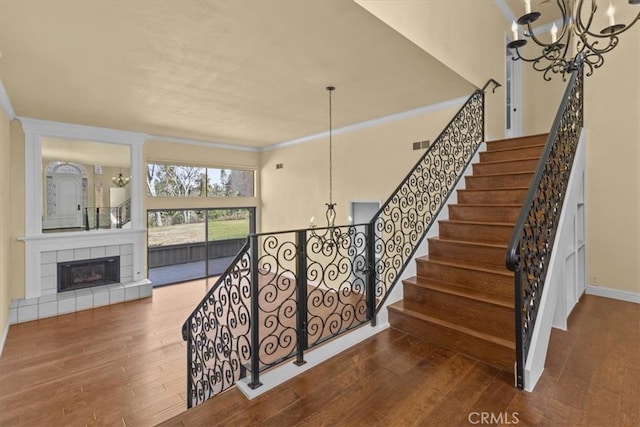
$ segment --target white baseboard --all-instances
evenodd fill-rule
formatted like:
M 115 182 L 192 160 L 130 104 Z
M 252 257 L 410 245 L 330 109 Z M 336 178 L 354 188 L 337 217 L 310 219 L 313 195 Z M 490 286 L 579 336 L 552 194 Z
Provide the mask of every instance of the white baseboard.
M 261 386 L 255 389 L 251 389 L 248 384 L 252 381 L 250 375 L 236 383 L 239 390 L 250 400 L 270 390 L 280 384 L 316 366 L 330 358 L 338 354 L 372 336 L 388 328 L 389 324 L 385 324 L 380 324 L 375 327 L 368 325 L 362 327 L 356 330 L 343 335 L 313 350 L 309 350 L 304 357 L 306 363 L 300 366 L 295 365 L 293 362 L 288 362 L 261 375 L 260 378 Z
M 6 319 L 5 328 L 3 332 L 2 330 L 2 335 L 0 338 L 0 358 L 2 355 L 5 343 L 7 338 L 10 325 L 9 322 L 9 318 Z
M 586 294 L 598 296 L 613 299 L 629 302 L 640 304 L 640 293 L 627 291 L 616 289 L 599 286 L 587 285 L 586 290 Z

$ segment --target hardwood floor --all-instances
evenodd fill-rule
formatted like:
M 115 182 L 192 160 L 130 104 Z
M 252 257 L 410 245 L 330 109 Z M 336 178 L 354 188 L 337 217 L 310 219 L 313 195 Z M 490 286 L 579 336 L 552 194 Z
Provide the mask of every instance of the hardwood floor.
M 447 426 L 490 424 L 544 426 L 576 425 L 595 426 L 640 426 L 640 305 L 584 295 L 570 319 L 568 332 L 553 330 L 546 369 L 533 394 L 514 389 L 512 376 L 476 360 L 399 331 L 390 329 L 347 351 L 248 403 L 235 388 L 162 424 L 167 426 L 182 425 L 240 425 L 285 426 L 291 425 L 400 426 L 410 425 Z
M 117 425 L 197 425 L 263 425 L 267 426 L 314 425 L 467 425 L 497 418 L 505 424 L 538 425 L 640 426 L 640 305 L 589 296 L 583 297 L 570 319 L 568 332 L 553 330 L 546 370 L 533 394 L 515 390 L 511 376 L 468 357 L 396 330 L 387 330 L 249 402 L 235 388 L 186 412 L 186 351 L 180 335 L 181 324 L 206 290 L 206 283 L 200 282 L 156 289 L 153 298 L 12 326 L 0 362 L 0 426 Z
M 155 289 L 154 297 L 11 326 L 0 363 L 0 426 L 23 425 L 27 426 L 42 425 L 154 425 L 186 410 L 186 348 L 181 336 L 181 325 L 207 290 L 207 282 L 202 280 L 184 284 Z

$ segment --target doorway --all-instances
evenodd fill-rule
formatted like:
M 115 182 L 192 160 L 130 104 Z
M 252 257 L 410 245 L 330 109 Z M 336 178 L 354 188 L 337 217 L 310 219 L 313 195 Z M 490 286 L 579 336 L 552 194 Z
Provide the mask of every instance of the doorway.
M 376 214 L 380 207 L 380 201 L 350 201 L 350 207 L 352 222 L 354 224 L 361 224 L 370 222 L 374 215 Z
M 47 230 L 56 229 L 72 229 L 76 228 L 80 229 L 83 225 L 83 210 L 86 198 L 86 185 L 87 179 L 84 170 L 80 165 L 64 162 L 52 162 L 47 165 L 46 176 L 45 211 L 45 215 L 43 219 L 43 229 Z
M 510 138 L 517 137 L 522 135 L 522 76 L 521 61 L 513 61 L 514 52 L 507 48 L 506 52 L 505 71 L 506 90 L 505 91 L 506 116 L 505 121 L 506 128 L 505 133 L 506 137 Z

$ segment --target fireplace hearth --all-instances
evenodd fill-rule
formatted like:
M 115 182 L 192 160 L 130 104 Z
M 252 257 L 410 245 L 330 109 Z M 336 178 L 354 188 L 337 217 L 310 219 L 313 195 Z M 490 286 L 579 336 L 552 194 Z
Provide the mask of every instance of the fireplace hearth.
M 57 286 L 58 292 L 62 292 L 84 288 L 111 284 L 120 282 L 120 256 L 112 256 L 112 257 L 64 262 L 58 263 Z

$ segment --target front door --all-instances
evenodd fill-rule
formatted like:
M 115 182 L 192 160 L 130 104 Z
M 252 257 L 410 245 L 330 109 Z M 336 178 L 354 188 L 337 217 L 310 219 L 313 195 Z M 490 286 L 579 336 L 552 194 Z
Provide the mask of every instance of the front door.
M 56 174 L 51 175 L 53 193 L 46 196 L 52 199 L 47 201 L 47 216 L 44 221 L 44 228 L 71 228 L 82 227 L 82 176 L 73 174 Z

